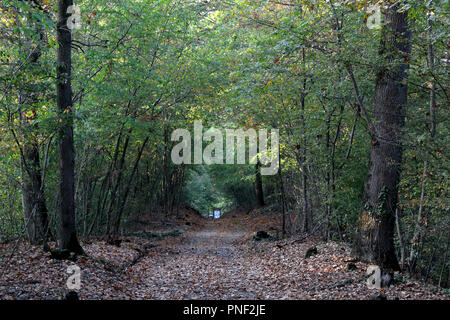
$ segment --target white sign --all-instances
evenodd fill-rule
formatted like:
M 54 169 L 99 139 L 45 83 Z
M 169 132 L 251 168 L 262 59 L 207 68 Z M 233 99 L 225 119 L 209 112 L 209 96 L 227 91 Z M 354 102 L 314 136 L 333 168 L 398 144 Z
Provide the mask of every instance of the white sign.
M 216 219 L 220 218 L 221 214 L 220 215 L 220 210 L 214 210 L 214 218 Z

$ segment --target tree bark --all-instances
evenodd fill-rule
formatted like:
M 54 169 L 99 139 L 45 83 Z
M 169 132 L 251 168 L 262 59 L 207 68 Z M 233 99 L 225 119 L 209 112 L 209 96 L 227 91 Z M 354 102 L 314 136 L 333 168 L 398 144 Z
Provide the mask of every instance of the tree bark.
M 301 124 L 301 137 L 302 141 L 301 150 L 302 148 L 301 161 L 302 182 L 303 200 L 302 206 L 303 224 L 303 232 L 308 233 L 312 226 L 312 216 L 310 216 L 309 208 L 308 203 L 308 195 L 306 167 L 305 165 L 307 148 L 306 143 L 306 125 L 305 110 L 306 106 L 307 86 L 307 79 L 308 78 L 304 77 L 302 83 L 302 91 L 300 97 L 301 114 L 300 118 Z M 302 50 L 302 65 L 306 65 L 306 51 L 304 47 Z
M 57 104 L 60 116 L 59 131 L 59 168 L 60 180 L 59 184 L 60 198 L 60 223 L 59 248 L 78 254 L 82 254 L 83 250 L 79 244 L 76 232 L 75 219 L 74 192 L 74 150 L 73 127 L 73 110 L 71 80 L 71 42 L 72 38 L 71 31 L 67 25 L 67 20 L 69 16 L 67 12 L 69 6 L 73 5 L 72 0 L 58 0 L 57 41 L 58 45 L 57 52 Z
M 261 207 L 265 205 L 264 198 L 263 188 L 262 183 L 261 171 L 260 170 L 261 164 L 258 156 L 257 162 L 255 166 L 255 191 L 257 203 L 257 207 Z
M 286 234 L 286 214 L 285 210 L 286 206 L 285 202 L 285 192 L 284 188 L 282 172 L 281 162 L 280 160 L 278 173 L 279 181 L 280 193 L 281 197 L 282 215 L 282 237 L 284 238 Z M 279 150 L 278 158 L 281 159 L 281 152 L 279 148 L 278 152 Z
M 400 207 L 397 207 L 396 214 L 396 225 L 397 233 L 400 249 L 400 258 L 401 256 L 400 262 L 401 268 L 404 268 L 405 260 L 405 247 L 402 235 L 402 232 L 400 224 L 400 214 L 399 216 Z
M 398 196 L 398 184 L 400 177 L 402 157 L 401 136 L 407 102 L 407 71 L 410 48 L 409 42 L 410 36 L 408 25 L 408 11 L 398 12 L 399 5 L 398 3 L 389 7 L 386 12 L 379 55 L 384 63 L 377 72 L 375 89 L 374 120 L 375 138 L 371 146 L 368 178 L 366 183 L 364 197 L 364 204 L 360 213 L 355 240 L 354 252 L 360 260 L 377 263 L 380 267 L 396 270 L 400 270 L 395 252 L 394 241 L 395 214 Z
M 39 153 L 39 144 L 33 137 L 28 135 L 24 132 L 24 140 L 23 157 L 21 157 L 22 185 L 22 194 L 23 212 L 26 224 L 26 230 L 29 241 L 33 244 L 43 243 L 47 248 L 48 226 L 48 214 L 42 182 L 40 158 Z M 36 96 L 37 92 L 30 87 L 29 93 L 23 95 L 23 104 L 27 106 L 25 110 L 20 110 L 19 115 L 24 131 L 34 132 L 39 128 L 35 125 L 31 124 L 31 121 L 35 120 L 37 116 L 34 104 L 37 100 Z M 45 37 L 43 29 L 39 22 L 30 14 L 30 18 L 35 26 L 36 34 L 39 36 L 37 41 L 33 43 L 35 46 L 29 58 L 30 66 L 32 72 L 39 67 L 38 61 L 42 53 L 42 43 Z
M 23 180 L 22 184 L 23 196 L 23 211 L 26 222 L 26 229 L 28 238 L 31 244 L 37 244 L 42 243 L 46 246 L 48 235 L 48 213 L 42 184 L 41 169 L 38 146 L 32 143 L 27 143 L 24 148 L 24 158 L 22 161 L 22 168 Z M 27 165 L 28 170 L 23 169 Z
M 303 229 L 302 231 L 306 233 L 310 231 L 312 223 L 312 218 L 309 214 L 308 197 L 308 189 L 306 169 L 306 164 L 305 166 L 306 158 L 306 134 L 305 136 L 306 131 L 305 126 L 306 126 L 305 113 L 305 100 L 306 96 L 303 92 L 301 95 L 301 130 L 302 144 L 301 148 L 302 150 L 300 166 L 302 177 L 302 207 L 303 225 Z M 306 90 L 306 84 L 304 80 L 303 90 Z

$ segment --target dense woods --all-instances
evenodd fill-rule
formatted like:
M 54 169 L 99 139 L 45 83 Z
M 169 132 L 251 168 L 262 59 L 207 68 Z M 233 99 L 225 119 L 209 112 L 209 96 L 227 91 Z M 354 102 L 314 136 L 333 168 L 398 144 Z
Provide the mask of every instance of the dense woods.
M 0 242 L 24 240 L 53 252 L 83 254 L 82 241 L 96 236 L 116 245 L 131 232 L 128 227 L 144 216 L 160 222 L 180 217 L 180 210 L 188 205 L 207 217 L 215 207 L 223 210 L 267 208 L 276 213 L 278 238 L 302 236 L 351 244 L 355 259 L 380 265 L 384 270 L 401 271 L 444 288 L 449 288 L 450 268 L 448 122 L 450 58 L 448 0 L 292 0 L 178 1 L 166 0 L 122 1 L 100 0 L 0 0 Z M 243 164 L 174 164 L 170 152 L 178 142 L 171 138 L 173 130 L 186 129 L 193 133 L 195 120 L 201 120 L 205 129 L 279 129 L 279 166 L 276 175 L 261 175 L 261 168 L 266 166 L 259 155 Z M 203 147 L 210 142 L 204 137 Z

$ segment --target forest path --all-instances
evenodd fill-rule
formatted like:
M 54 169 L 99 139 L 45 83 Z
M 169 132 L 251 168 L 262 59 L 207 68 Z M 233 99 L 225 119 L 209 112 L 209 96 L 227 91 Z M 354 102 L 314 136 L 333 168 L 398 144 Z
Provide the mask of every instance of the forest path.
M 157 239 L 133 237 L 124 239 L 119 248 L 100 239 L 92 239 L 82 243 L 87 255 L 78 257 L 75 262 L 53 259 L 38 246 L 32 246 L 22 241 L 16 249 L 14 242 L 0 245 L 0 260 L 9 258 L 8 271 L 0 283 L 0 299 L 63 299 L 67 293 L 68 267 L 75 263 L 81 270 L 81 287 L 79 291 L 80 299 L 206 299 L 210 300 L 279 299 L 370 299 L 378 290 L 369 289 L 363 280 L 368 265 L 358 261 L 351 270 L 347 269 L 352 250 L 347 244 L 309 239 L 293 238 L 270 241 L 253 241 L 252 237 L 257 230 L 267 230 L 272 236 L 276 235 L 276 220 L 265 214 L 244 211 L 240 213 L 231 213 L 218 220 L 209 220 L 199 217 L 180 217 L 178 224 L 170 225 L 184 231 L 178 236 L 166 235 Z M 413 280 L 405 278 L 382 292 L 390 299 L 450 299 L 447 293 Z M 305 259 L 305 252 L 314 245 L 317 249 L 317 254 Z M 12 250 L 16 252 L 10 260 Z M 150 234 L 156 234 L 157 227 Z M 3 266 L 0 262 L 0 273 Z
M 259 214 L 243 213 L 238 215 L 230 214 L 216 220 L 200 219 L 178 237 L 167 237 L 151 248 L 141 260 L 126 271 L 127 290 L 131 289 L 132 295 L 141 299 L 159 299 L 226 300 L 293 299 L 370 299 L 378 290 L 369 289 L 363 280 L 368 265 L 358 261 L 354 266 L 355 270 L 347 270 L 348 262 L 351 258 L 351 249 L 347 244 L 334 242 L 326 243 L 311 239 L 295 242 L 291 239 L 272 241 L 252 241 L 255 230 L 267 230 L 274 235 L 274 224 L 270 222 L 270 217 Z M 423 284 L 413 281 L 404 281 L 382 291 L 390 299 L 449 299 L 444 294 L 424 288 Z M 312 247 L 317 247 L 318 253 L 306 259 L 305 252 Z
M 242 250 L 242 246 L 236 243 L 249 231 L 244 228 L 230 228 L 228 222 L 221 219 L 215 220 L 205 220 L 204 224 L 195 230 L 187 231 L 182 237 L 175 239 L 164 245 L 153 248 L 146 257 L 133 267 L 132 275 L 140 277 L 140 289 L 144 291 L 154 299 L 256 299 L 257 295 L 247 290 L 251 285 L 251 281 L 254 277 L 251 259 Z

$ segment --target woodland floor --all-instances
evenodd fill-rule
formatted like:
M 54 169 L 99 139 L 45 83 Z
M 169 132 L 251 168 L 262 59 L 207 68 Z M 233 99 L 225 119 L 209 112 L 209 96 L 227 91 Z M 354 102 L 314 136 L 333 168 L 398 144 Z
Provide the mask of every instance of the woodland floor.
M 207 220 L 190 210 L 184 210 L 181 218 L 158 228 L 142 220 L 134 236 L 127 236 L 119 247 L 110 245 L 99 239 L 84 240 L 82 244 L 87 256 L 77 258 L 75 262 L 53 259 L 39 248 L 16 241 L 0 245 L 0 299 L 63 299 L 66 293 L 67 266 L 76 263 L 81 269 L 81 288 L 79 292 L 80 299 L 368 299 L 381 290 L 368 289 L 364 279 L 366 264 L 358 262 L 355 270 L 347 271 L 347 261 L 351 259 L 349 247 L 342 243 L 309 240 L 303 241 L 299 238 L 271 241 L 253 241 L 256 230 L 265 230 L 274 234 L 276 220 L 274 214 L 268 213 L 238 211 L 227 213 L 223 218 L 216 220 Z M 402 280 L 382 291 L 389 299 L 450 299 L 448 295 L 436 287 L 398 276 Z M 305 260 L 305 251 L 313 246 L 317 247 L 318 253 Z

